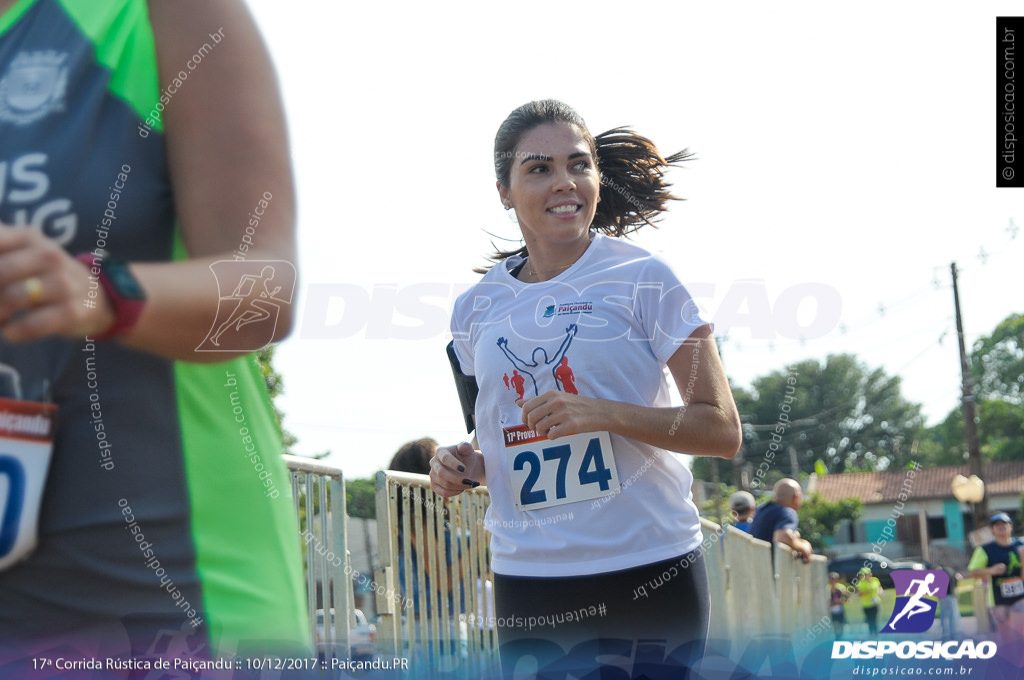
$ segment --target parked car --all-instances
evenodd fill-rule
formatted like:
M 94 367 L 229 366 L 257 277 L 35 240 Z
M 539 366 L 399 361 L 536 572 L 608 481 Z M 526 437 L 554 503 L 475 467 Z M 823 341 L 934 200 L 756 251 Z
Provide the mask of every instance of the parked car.
M 350 646 L 350 657 L 354 660 L 372 659 L 376 654 L 376 628 L 374 624 L 368 622 L 363 612 L 359 608 L 354 610 L 355 625 L 350 626 L 349 640 Z M 324 610 L 318 609 L 316 613 L 316 642 L 318 655 L 322 658 L 326 657 L 328 652 L 328 640 L 325 634 Z M 336 638 L 334 608 L 330 608 L 331 638 Z
M 872 575 L 878 578 L 883 588 L 892 588 L 894 584 L 891 575 L 891 571 L 908 569 L 917 570 L 924 570 L 932 567 L 926 563 L 920 561 L 906 560 L 895 560 L 873 552 L 859 553 L 834 560 L 829 563 L 828 570 L 839 574 L 841 579 L 850 583 L 857 577 L 860 569 L 866 566 L 871 568 Z
M 373 658 L 376 654 L 376 626 L 368 621 L 361 609 L 355 609 L 354 612 L 356 621 L 356 625 L 350 629 L 350 640 L 351 658 L 355 660 Z

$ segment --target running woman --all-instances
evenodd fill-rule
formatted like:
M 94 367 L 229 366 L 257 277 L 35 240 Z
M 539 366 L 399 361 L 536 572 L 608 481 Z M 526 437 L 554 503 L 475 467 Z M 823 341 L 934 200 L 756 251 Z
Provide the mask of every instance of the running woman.
M 517 251 L 497 253 L 498 263 L 455 304 L 451 325 L 459 368 L 479 385 L 474 411 L 479 449 L 467 443 L 440 448 L 431 463 L 432 489 L 446 498 L 483 483 L 492 495 L 488 515 L 502 671 L 509 677 L 533 663 L 520 658 L 533 655 L 541 668 L 590 669 L 601 655 L 631 659 L 633 676 L 681 678 L 703 653 L 708 624 L 709 598 L 698 513 L 690 494 L 692 474 L 671 452 L 731 458 L 742 443 L 739 418 L 709 326 L 667 264 L 621 237 L 657 217 L 672 197 L 661 173 L 687 154 L 662 157 L 652 142 L 621 127 L 594 138 L 577 112 L 558 101 L 534 101 L 514 110 L 498 130 L 494 147 L 498 194 L 505 208 L 514 211 L 526 245 Z M 503 376 L 512 368 L 531 377 L 521 398 L 504 387 Z M 563 358 L 573 367 L 573 391 L 556 375 Z M 683 396 L 683 405 L 671 405 L 665 367 Z M 637 597 L 637 588 L 656 579 L 660 585 L 651 597 Z

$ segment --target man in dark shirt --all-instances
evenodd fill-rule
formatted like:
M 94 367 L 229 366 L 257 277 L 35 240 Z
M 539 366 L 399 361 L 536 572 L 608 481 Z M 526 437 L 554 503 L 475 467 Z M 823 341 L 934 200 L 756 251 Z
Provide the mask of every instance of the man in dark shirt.
M 781 543 L 790 547 L 800 556 L 804 563 L 808 563 L 813 550 L 809 542 L 801 538 L 797 529 L 798 523 L 797 511 L 802 503 L 802 491 L 799 483 L 792 479 L 786 478 L 776 483 L 773 489 L 773 499 L 757 509 L 749 531 L 754 537 L 771 543 Z

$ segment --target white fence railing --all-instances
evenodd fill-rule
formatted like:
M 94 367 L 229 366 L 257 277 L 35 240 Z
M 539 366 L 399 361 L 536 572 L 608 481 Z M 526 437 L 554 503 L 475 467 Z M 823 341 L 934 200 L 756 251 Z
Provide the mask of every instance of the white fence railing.
M 344 479 L 341 469 L 322 464 L 313 459 L 283 455 L 290 472 L 292 494 L 299 523 L 300 538 L 303 544 L 311 634 L 318 651 L 328 657 L 345 658 L 349 656 L 350 629 L 354 622 L 347 541 L 346 528 L 346 499 Z
M 383 653 L 420 655 L 435 668 L 444 663 L 475 662 L 485 667 L 497 661 L 497 641 L 493 629 L 480 623 L 493 619 L 487 539 L 482 520 L 490 499 L 485 486 L 446 500 L 430 491 L 429 476 L 390 472 L 379 472 L 376 481 L 379 546 L 377 582 L 388 584 L 386 596 L 377 600 L 381 617 L 377 637 Z M 730 527 L 725 529 L 702 518 L 712 603 L 710 636 L 736 639 L 768 634 L 796 634 L 827 620 L 829 600 L 826 559 L 818 554 L 805 566 L 786 545 L 773 546 Z
M 493 606 L 488 548 L 489 537 L 482 520 L 490 501 L 485 486 L 469 490 L 451 499 L 442 498 L 431 492 L 429 476 L 382 470 L 376 477 L 376 504 L 379 552 L 374 580 L 385 585 L 383 594 L 377 590 L 377 640 L 382 654 L 409 658 L 415 668 L 427 667 L 441 671 L 458 668 L 463 672 L 477 670 L 481 678 L 495 671 L 497 659 L 497 642 L 493 624 Z
M 407 657 L 414 668 L 472 671 L 485 678 L 497 669 L 497 649 L 488 547 L 489 535 L 482 522 L 490 500 L 486 487 L 473 488 L 449 500 L 432 493 L 428 476 L 382 470 L 376 476 L 376 504 L 378 543 L 374 574 L 377 615 L 376 629 L 378 652 L 383 657 Z M 817 627 L 828 620 L 829 592 L 825 557 L 816 554 L 806 566 L 785 546 L 768 544 L 742 532 L 701 519 L 711 598 L 711 638 L 747 639 L 766 634 L 791 635 Z M 345 520 L 345 484 L 340 470 L 306 459 L 287 456 L 307 567 L 307 586 L 314 639 L 323 639 L 322 651 L 328 656 L 347 657 L 353 606 Z M 330 610 L 337 611 L 333 633 L 328 623 Z M 318 625 L 317 609 L 324 612 L 322 625 Z
M 718 535 L 717 545 L 706 551 L 705 557 L 708 570 L 712 604 L 710 637 L 721 639 L 749 639 L 754 636 L 769 634 L 789 635 L 810 629 L 828 619 L 829 595 L 826 557 L 814 554 L 809 564 L 803 564 L 787 546 L 764 542 L 732 527 L 723 528 L 711 522 L 701 519 L 706 545 L 710 536 Z

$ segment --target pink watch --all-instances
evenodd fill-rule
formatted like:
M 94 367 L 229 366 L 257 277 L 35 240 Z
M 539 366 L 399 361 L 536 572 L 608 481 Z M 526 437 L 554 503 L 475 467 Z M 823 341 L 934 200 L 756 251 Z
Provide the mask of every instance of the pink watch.
M 136 324 L 145 305 L 146 295 L 130 270 L 126 262 L 104 251 L 81 253 L 75 258 L 89 266 L 90 274 L 98 279 L 114 309 L 115 321 L 109 329 L 93 338 L 97 340 L 107 340 L 127 334 Z

